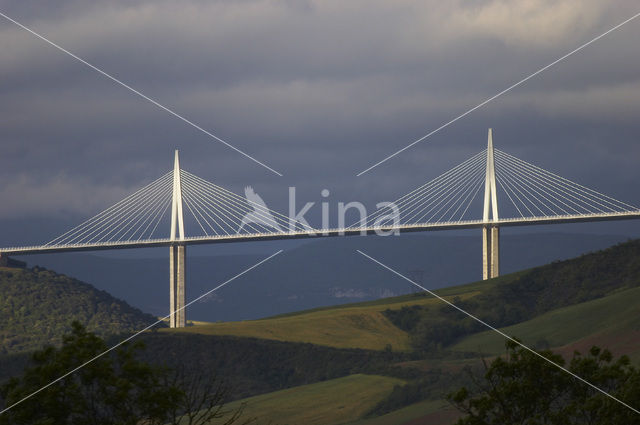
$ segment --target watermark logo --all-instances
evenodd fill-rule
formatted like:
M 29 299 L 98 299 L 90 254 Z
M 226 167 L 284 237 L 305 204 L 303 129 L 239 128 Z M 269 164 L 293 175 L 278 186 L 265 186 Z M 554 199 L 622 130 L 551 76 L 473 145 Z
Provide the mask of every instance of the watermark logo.
M 282 231 L 280 226 L 262 198 L 254 190 L 251 186 L 245 187 L 245 197 L 249 204 L 254 209 L 244 215 L 237 233 L 240 233 L 242 229 L 246 226 L 250 227 L 251 224 L 257 224 L 275 229 L 277 231 Z
M 313 227 L 307 219 L 307 214 L 318 214 L 316 202 L 307 202 L 299 207 L 296 200 L 296 187 L 289 187 L 288 198 L 288 217 L 269 209 L 264 201 L 254 190 L 251 186 L 246 186 L 245 191 L 245 198 L 254 210 L 244 214 L 238 233 L 244 228 L 246 232 L 250 232 L 249 227 L 253 224 L 274 229 L 279 232 L 285 232 L 287 227 L 289 233 L 300 232 L 314 234 L 327 234 L 332 231 L 341 234 L 358 232 L 362 234 L 373 233 L 383 236 L 396 235 L 400 234 L 400 210 L 394 202 L 381 202 L 376 204 L 376 210 L 369 215 L 366 206 L 359 201 L 337 202 L 335 209 L 329 199 L 330 193 L 329 189 L 323 189 L 320 194 L 323 199 L 320 204 L 321 227 Z M 347 215 L 357 215 L 358 219 L 347 223 Z M 338 217 L 332 220 L 332 211 L 336 211 Z M 274 217 L 278 215 L 278 220 Z

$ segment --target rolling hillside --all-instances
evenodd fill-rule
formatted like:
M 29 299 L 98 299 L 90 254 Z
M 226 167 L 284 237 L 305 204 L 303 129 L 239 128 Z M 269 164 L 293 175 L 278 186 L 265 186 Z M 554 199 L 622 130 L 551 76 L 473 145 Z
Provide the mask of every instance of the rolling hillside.
M 86 325 L 88 329 L 102 335 L 118 334 L 140 330 L 157 320 L 152 316 L 144 313 L 113 297 L 106 292 L 97 290 L 91 285 L 66 276 L 38 267 L 29 269 L 15 268 L 0 268 L 0 354 L 14 354 L 24 351 L 39 349 L 42 345 L 59 343 L 63 334 L 68 331 L 73 320 L 77 320 Z
M 321 308 L 251 321 L 219 323 L 202 323 L 180 330 L 163 330 L 160 335 L 249 337 L 265 340 L 308 342 L 320 346 L 383 351 L 390 349 L 408 357 L 404 360 L 396 358 L 383 373 L 403 380 L 384 396 L 380 393 L 369 398 L 379 403 L 364 403 L 371 409 L 355 418 L 349 390 L 340 383 L 361 380 L 362 374 L 244 399 L 258 411 L 268 412 L 286 420 L 308 413 L 310 408 L 299 410 L 295 394 L 315 393 L 319 401 L 315 404 L 321 423 L 362 425 L 411 424 L 452 424 L 459 415 L 444 399 L 444 395 L 466 380 L 463 366 L 480 367 L 480 358 L 504 352 L 504 340 L 428 295 L 414 294 L 361 303 Z M 481 282 L 442 289 L 438 293 L 533 347 L 554 349 L 569 358 L 575 348 L 585 352 L 593 345 L 609 348 L 616 355 L 628 354 L 634 362 L 640 360 L 640 327 L 637 320 L 640 308 L 640 241 L 629 241 L 602 251 Z M 428 337 L 443 337 L 427 332 L 439 326 L 456 331 L 443 342 L 426 350 L 416 343 Z M 323 400 L 346 413 L 341 416 L 325 416 L 329 410 Z
M 391 349 L 395 351 L 410 351 L 409 334 L 396 326 L 385 316 L 384 311 L 390 309 L 398 309 L 406 305 L 429 306 L 439 305 L 440 301 L 423 294 L 413 294 L 368 302 L 316 309 L 282 315 L 260 320 L 216 323 L 194 322 L 194 326 L 181 329 L 164 328 L 161 332 L 176 333 L 192 333 L 206 335 L 227 335 L 295 342 L 303 342 L 339 348 L 356 348 L 372 350 Z M 448 288 L 438 291 L 441 295 L 451 299 L 455 297 L 467 298 L 477 294 L 494 283 L 479 282 L 474 284 Z
M 640 324 L 637 319 L 640 315 L 640 287 L 620 291 L 598 299 L 554 310 L 527 321 L 500 329 L 509 335 L 515 335 L 526 344 L 540 348 L 549 347 L 559 348 L 570 354 L 574 348 L 586 351 L 593 345 L 605 345 L 617 354 L 627 354 L 640 360 Z M 479 352 L 492 355 L 502 353 L 504 349 L 504 339 L 491 331 L 484 331 L 465 338 L 451 347 L 455 351 Z
M 343 423 L 358 420 L 372 409 L 380 401 L 391 392 L 395 385 L 403 385 L 403 380 L 382 376 L 355 374 L 349 376 L 274 392 L 245 399 L 229 404 L 227 408 L 236 408 L 242 403 L 246 405 L 243 417 L 250 418 L 258 418 L 261 423 L 276 423 L 282 425 L 321 425 Z M 345 398 L 346 393 L 351 396 Z
M 244 418 L 257 418 L 258 422 L 295 425 L 299 424 L 320 425 L 342 424 L 347 425 L 381 425 L 422 424 L 445 425 L 452 424 L 461 414 L 444 400 L 430 400 L 417 403 L 380 416 L 370 416 L 368 413 L 391 392 L 394 387 L 404 385 L 404 381 L 382 376 L 356 374 L 345 377 L 292 388 L 243 399 L 231 403 L 226 407 L 235 408 L 242 404 L 246 405 Z
M 635 312 L 633 302 L 640 294 L 640 241 L 629 241 L 599 252 L 504 276 L 492 280 L 442 289 L 438 293 L 491 324 L 499 327 L 514 326 L 506 331 L 528 340 L 532 344 L 545 344 L 553 347 L 567 344 L 599 331 L 611 333 L 615 328 L 627 332 Z M 164 330 L 168 332 L 197 333 L 207 335 L 230 335 L 299 342 L 305 342 L 342 348 L 385 349 L 408 351 L 415 347 L 420 327 L 432 329 L 439 327 L 446 328 L 452 333 L 437 342 L 446 347 L 456 342 L 455 351 L 484 349 L 485 328 L 426 294 L 412 294 L 368 302 L 321 308 L 258 320 L 237 322 L 202 323 L 180 330 Z M 486 350 L 495 353 L 499 340 Z M 470 334 L 478 334 L 465 340 Z
M 198 365 L 199 369 L 221 371 L 219 376 L 232 384 L 234 403 L 247 402 L 247 413 L 266 420 L 274 417 L 276 423 L 306 423 L 370 425 L 431 423 L 450 425 L 458 414 L 444 400 L 444 394 L 465 382 L 464 366 L 478 366 L 480 357 L 502 353 L 505 341 L 426 293 L 409 295 L 288 313 L 257 320 L 212 323 L 200 322 L 183 329 L 163 329 L 140 336 L 147 346 L 145 359 L 172 367 L 183 364 Z M 556 349 L 568 355 L 576 348 L 584 351 L 594 344 L 611 349 L 616 355 L 630 354 L 634 360 L 640 359 L 640 326 L 637 321 L 640 306 L 640 241 L 630 241 L 601 251 L 492 279 L 438 290 L 440 295 L 532 346 Z M 25 315 L 16 314 L 10 320 L 41 324 L 34 314 L 39 308 L 38 297 L 51 298 L 52 305 L 47 307 L 61 317 L 81 313 L 90 322 L 92 317 L 105 318 L 107 295 L 66 277 L 41 269 L 18 271 L 4 269 L 1 281 L 6 292 L 5 300 L 15 300 L 21 293 L 30 300 L 22 311 Z M 31 287 L 55 291 L 50 294 L 32 295 Z M 129 316 L 125 314 L 113 319 L 118 323 Z M 392 262 L 380 255 L 380 259 L 393 266 Z M 397 279 L 389 274 L 383 279 Z

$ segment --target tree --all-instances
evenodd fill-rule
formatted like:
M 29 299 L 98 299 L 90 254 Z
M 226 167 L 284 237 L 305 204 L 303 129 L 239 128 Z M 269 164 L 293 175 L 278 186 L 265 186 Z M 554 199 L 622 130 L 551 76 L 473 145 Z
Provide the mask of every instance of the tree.
M 93 333 L 89 332 L 78 322 L 73 322 L 71 334 L 64 336 L 61 348 L 49 346 L 32 354 L 32 365 L 26 368 L 21 378 L 13 378 L 0 387 L 0 395 L 6 407 L 21 402 L 0 416 L 0 424 L 31 424 L 46 425 L 50 424 L 91 425 L 121 424 L 125 425 L 178 423 L 181 417 L 188 413 L 189 408 L 210 408 L 206 403 L 193 403 L 194 395 L 187 376 L 179 376 L 168 368 L 153 366 L 138 360 L 137 355 L 144 347 L 140 344 L 126 344 L 103 356 L 96 358 L 107 349 L 106 343 Z M 213 397 L 206 392 L 216 387 L 212 381 L 202 386 L 205 379 L 201 374 L 194 388 L 199 388 L 196 394 L 206 401 L 215 400 L 221 411 L 223 395 L 220 391 Z M 94 360 L 22 402 L 19 401 L 44 387 L 56 379 L 94 358 Z M 230 420 L 235 421 L 239 413 L 233 411 Z M 204 422 L 188 421 L 193 425 Z
M 485 362 L 485 372 L 483 378 L 470 374 L 476 390 L 471 391 L 465 387 L 448 395 L 448 399 L 466 415 L 458 421 L 456 425 L 483 425 L 508 424 L 537 425 L 541 424 L 564 425 L 580 424 L 591 425 L 624 425 L 640 423 L 640 415 L 620 403 L 605 395 L 512 341 L 507 341 L 505 358 L 498 357 L 489 365 Z M 614 361 L 611 353 L 594 346 L 586 357 L 575 351 L 567 369 L 611 395 L 636 408 L 640 407 L 640 373 L 631 365 L 628 357 L 622 356 Z M 564 357 L 544 349 L 540 354 L 558 365 L 565 366 Z
M 205 373 L 200 366 L 194 364 L 190 367 L 182 366 L 166 377 L 164 381 L 166 386 L 180 388 L 180 393 L 175 406 L 170 410 L 168 423 L 172 425 L 200 425 L 211 424 L 230 425 L 239 419 L 244 409 L 244 405 L 235 410 L 225 409 L 224 402 L 229 392 L 227 387 L 209 374 Z M 252 420 L 246 420 L 244 424 L 252 423 Z

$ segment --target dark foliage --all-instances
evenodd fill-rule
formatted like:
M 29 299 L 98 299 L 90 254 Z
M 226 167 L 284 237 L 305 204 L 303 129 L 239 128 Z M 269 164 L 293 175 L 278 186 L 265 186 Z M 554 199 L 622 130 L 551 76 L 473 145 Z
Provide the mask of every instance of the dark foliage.
M 62 346 L 58 348 L 50 346 L 34 353 L 32 357 L 32 366 L 26 368 L 21 378 L 13 378 L 0 388 L 0 394 L 6 407 L 13 406 L 0 417 L 0 423 L 25 424 L 135 424 L 144 419 L 150 424 L 163 424 L 168 418 L 168 410 L 178 403 L 179 391 L 176 387 L 163 386 L 158 378 L 166 372 L 135 360 L 135 354 L 141 346 L 126 346 L 100 357 L 94 358 L 107 349 L 105 342 L 95 335 L 86 331 L 78 322 L 74 322 L 71 334 L 64 337 Z M 74 373 L 68 373 L 84 364 L 86 364 Z
M 449 400 L 466 415 L 458 421 L 457 425 L 487 425 L 510 424 L 535 425 L 541 424 L 558 425 L 624 425 L 640 423 L 640 419 L 637 412 L 574 377 L 512 341 L 508 341 L 506 358 L 498 358 L 485 368 L 484 376 L 473 376 L 475 384 L 471 389 L 464 387 L 448 395 Z M 631 406 L 640 406 L 640 373 L 631 365 L 627 357 L 623 356 L 614 361 L 609 351 L 593 347 L 587 357 L 575 352 L 567 369 L 612 396 Z M 538 353 L 557 365 L 565 366 L 565 360 L 559 355 L 547 350 Z
M 394 367 L 396 363 L 410 360 L 411 356 L 405 353 L 333 348 L 304 343 L 295 343 L 228 336 L 212 336 L 192 334 L 167 334 L 160 332 L 150 332 L 137 337 L 147 348 L 136 354 L 138 360 L 151 364 L 158 364 L 173 370 L 183 370 L 183 374 L 196 376 L 203 370 L 217 371 L 220 381 L 230 383 L 227 394 L 230 400 L 237 399 L 287 388 L 345 376 L 354 373 L 364 373 L 394 376 L 403 379 L 418 379 L 422 373 L 410 368 Z M 29 360 L 30 354 L 22 353 L 17 355 L 0 357 L 0 361 L 3 377 L 18 376 Z M 110 346 L 118 342 L 120 337 L 111 337 L 106 344 Z M 183 365 L 196 365 L 184 372 Z
M 218 371 L 220 379 L 231 384 L 231 397 L 235 399 L 340 377 L 356 373 L 383 374 L 403 377 L 404 372 L 399 368 L 391 366 L 395 363 L 408 360 L 408 354 L 354 349 L 340 349 L 304 343 L 294 343 L 241 337 L 166 333 L 148 333 L 140 337 L 148 349 L 142 354 L 145 361 L 155 364 L 162 364 L 170 368 L 176 368 L 183 364 L 195 364 L 208 369 Z
M 176 424 L 202 425 L 214 419 L 220 419 L 219 424 L 231 424 L 239 418 L 242 410 L 230 411 L 223 409 L 229 391 L 206 366 L 172 369 L 155 366 L 140 360 L 144 345 L 139 342 L 132 344 L 125 343 L 112 350 L 107 350 L 108 346 L 103 339 L 88 331 L 78 322 L 73 322 L 71 334 L 64 336 L 61 348 L 49 346 L 32 354 L 30 366 L 26 367 L 21 377 L 14 377 L 0 387 L 0 410 L 8 408 L 0 417 L 0 424 L 38 424 L 101 425 Z
M 466 375 L 458 373 L 453 373 L 436 368 L 425 372 L 421 373 L 419 378 L 411 380 L 406 384 L 402 385 L 396 385 L 391 393 L 372 410 L 367 416 L 373 417 L 385 414 L 406 406 L 428 399 L 439 399 L 451 389 L 467 383 Z
M 427 307 L 416 305 L 404 306 L 399 310 L 386 309 L 383 313 L 394 325 L 403 330 L 409 332 L 414 331 L 417 325 L 420 321 L 424 313 L 428 311 Z
M 101 336 L 137 331 L 156 321 L 153 316 L 144 313 L 113 297 L 106 292 L 97 290 L 87 283 L 38 267 L 23 269 L 0 270 L 0 354 L 13 353 L 38 349 L 46 344 L 60 345 L 61 336 L 71 330 L 68 324 L 76 320 Z

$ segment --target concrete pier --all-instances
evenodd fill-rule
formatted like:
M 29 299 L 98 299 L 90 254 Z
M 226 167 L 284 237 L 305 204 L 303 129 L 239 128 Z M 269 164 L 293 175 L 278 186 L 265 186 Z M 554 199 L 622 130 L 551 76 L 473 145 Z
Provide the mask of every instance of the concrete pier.
M 494 150 L 492 136 L 492 129 L 488 129 L 488 137 L 486 165 L 483 217 L 484 224 L 482 232 L 483 246 L 483 280 L 499 276 L 499 227 L 491 223 L 499 220 L 494 157 Z
M 483 280 L 493 278 L 499 276 L 499 226 L 484 226 L 482 230 L 483 250 Z
M 170 327 L 173 328 L 186 326 L 185 295 L 186 269 L 186 245 L 175 244 L 170 247 Z

